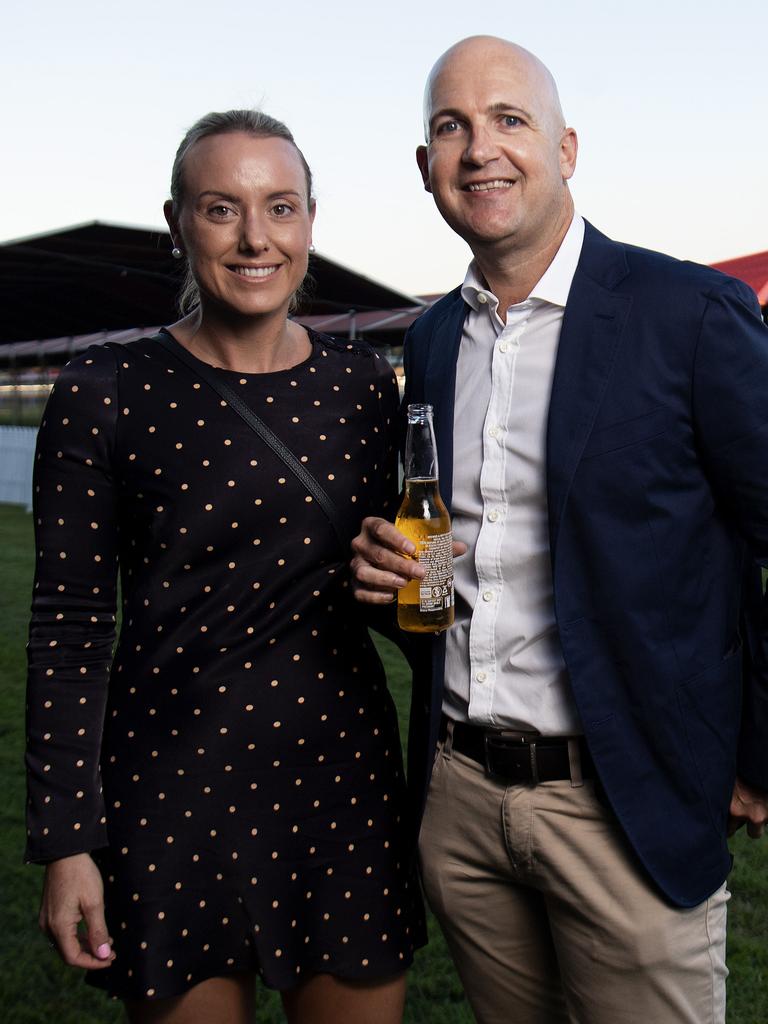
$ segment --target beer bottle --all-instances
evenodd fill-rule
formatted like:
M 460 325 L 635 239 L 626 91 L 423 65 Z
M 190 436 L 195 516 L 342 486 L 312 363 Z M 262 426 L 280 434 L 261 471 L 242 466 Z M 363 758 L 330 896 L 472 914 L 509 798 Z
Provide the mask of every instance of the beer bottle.
M 408 421 L 404 468 L 405 482 L 404 498 L 395 521 L 396 527 L 417 546 L 414 557 L 426 568 L 426 574 L 422 580 L 412 580 L 398 592 L 398 624 L 403 630 L 415 632 L 441 632 L 454 622 L 454 602 L 451 519 L 438 491 L 438 467 L 431 404 L 410 404 L 407 411 Z

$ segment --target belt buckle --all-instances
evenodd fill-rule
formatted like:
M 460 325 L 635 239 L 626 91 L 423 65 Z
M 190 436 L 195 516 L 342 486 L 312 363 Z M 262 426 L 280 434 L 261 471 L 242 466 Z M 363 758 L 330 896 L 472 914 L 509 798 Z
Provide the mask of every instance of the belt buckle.
M 530 777 L 524 781 L 529 784 L 536 785 L 540 782 L 535 741 L 528 741 L 518 733 L 492 732 L 485 731 L 483 736 L 485 761 L 485 769 L 488 775 L 499 778 L 505 778 L 503 773 L 495 771 L 492 763 L 493 741 L 502 741 L 499 746 L 516 747 L 518 751 L 528 750 Z

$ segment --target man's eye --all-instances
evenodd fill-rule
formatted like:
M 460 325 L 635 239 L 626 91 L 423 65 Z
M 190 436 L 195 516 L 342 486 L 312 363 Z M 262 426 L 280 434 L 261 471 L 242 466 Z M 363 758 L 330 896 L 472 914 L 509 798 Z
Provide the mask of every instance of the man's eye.
M 293 207 L 286 203 L 279 203 L 272 207 L 273 211 L 278 217 L 283 217 L 293 212 Z
M 503 119 L 505 127 L 517 127 L 523 124 L 521 118 L 516 115 L 505 115 Z
M 222 204 L 217 204 L 211 207 L 210 207 L 208 212 L 212 215 L 218 218 L 223 218 L 229 215 L 231 211 L 229 207 Z
M 449 120 L 438 125 L 436 129 L 436 134 L 454 133 L 459 130 L 459 123 L 454 120 Z

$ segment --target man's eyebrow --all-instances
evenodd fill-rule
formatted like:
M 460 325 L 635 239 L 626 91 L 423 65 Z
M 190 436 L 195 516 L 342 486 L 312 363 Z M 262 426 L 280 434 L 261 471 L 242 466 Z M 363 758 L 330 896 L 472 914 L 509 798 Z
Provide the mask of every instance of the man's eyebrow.
M 459 120 L 463 119 L 465 115 L 462 114 L 462 112 L 455 108 L 443 108 L 433 113 L 430 118 L 429 123 L 430 133 L 435 122 L 439 119 L 445 117 L 450 117 Z
M 500 101 L 487 108 L 487 113 L 502 114 L 511 114 L 520 115 L 529 120 L 534 120 L 533 115 L 524 109 L 512 104 Z

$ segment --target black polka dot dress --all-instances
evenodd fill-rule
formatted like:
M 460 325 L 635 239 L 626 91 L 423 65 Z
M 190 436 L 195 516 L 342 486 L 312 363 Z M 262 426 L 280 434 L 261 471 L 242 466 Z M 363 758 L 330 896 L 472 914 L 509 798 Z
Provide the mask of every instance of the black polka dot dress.
M 116 995 L 132 999 L 170 997 L 211 976 L 253 969 L 273 988 L 288 989 L 320 971 L 348 979 L 373 979 L 401 971 L 424 940 L 422 907 L 400 838 L 404 785 L 395 713 L 379 661 L 350 591 L 347 560 L 324 513 L 285 466 L 214 392 L 151 338 L 122 347 L 93 347 L 63 370 L 51 395 L 39 436 L 35 482 L 37 566 L 29 649 L 28 728 L 29 826 L 27 858 L 38 863 L 80 852 L 92 852 L 104 876 L 108 926 L 117 956 L 112 966 L 88 978 Z M 262 374 L 217 371 L 293 451 L 322 484 L 352 529 L 367 514 L 394 515 L 396 386 L 390 367 L 367 347 L 312 334 L 309 359 L 286 371 Z M 113 657 L 117 568 L 121 578 L 122 624 Z

